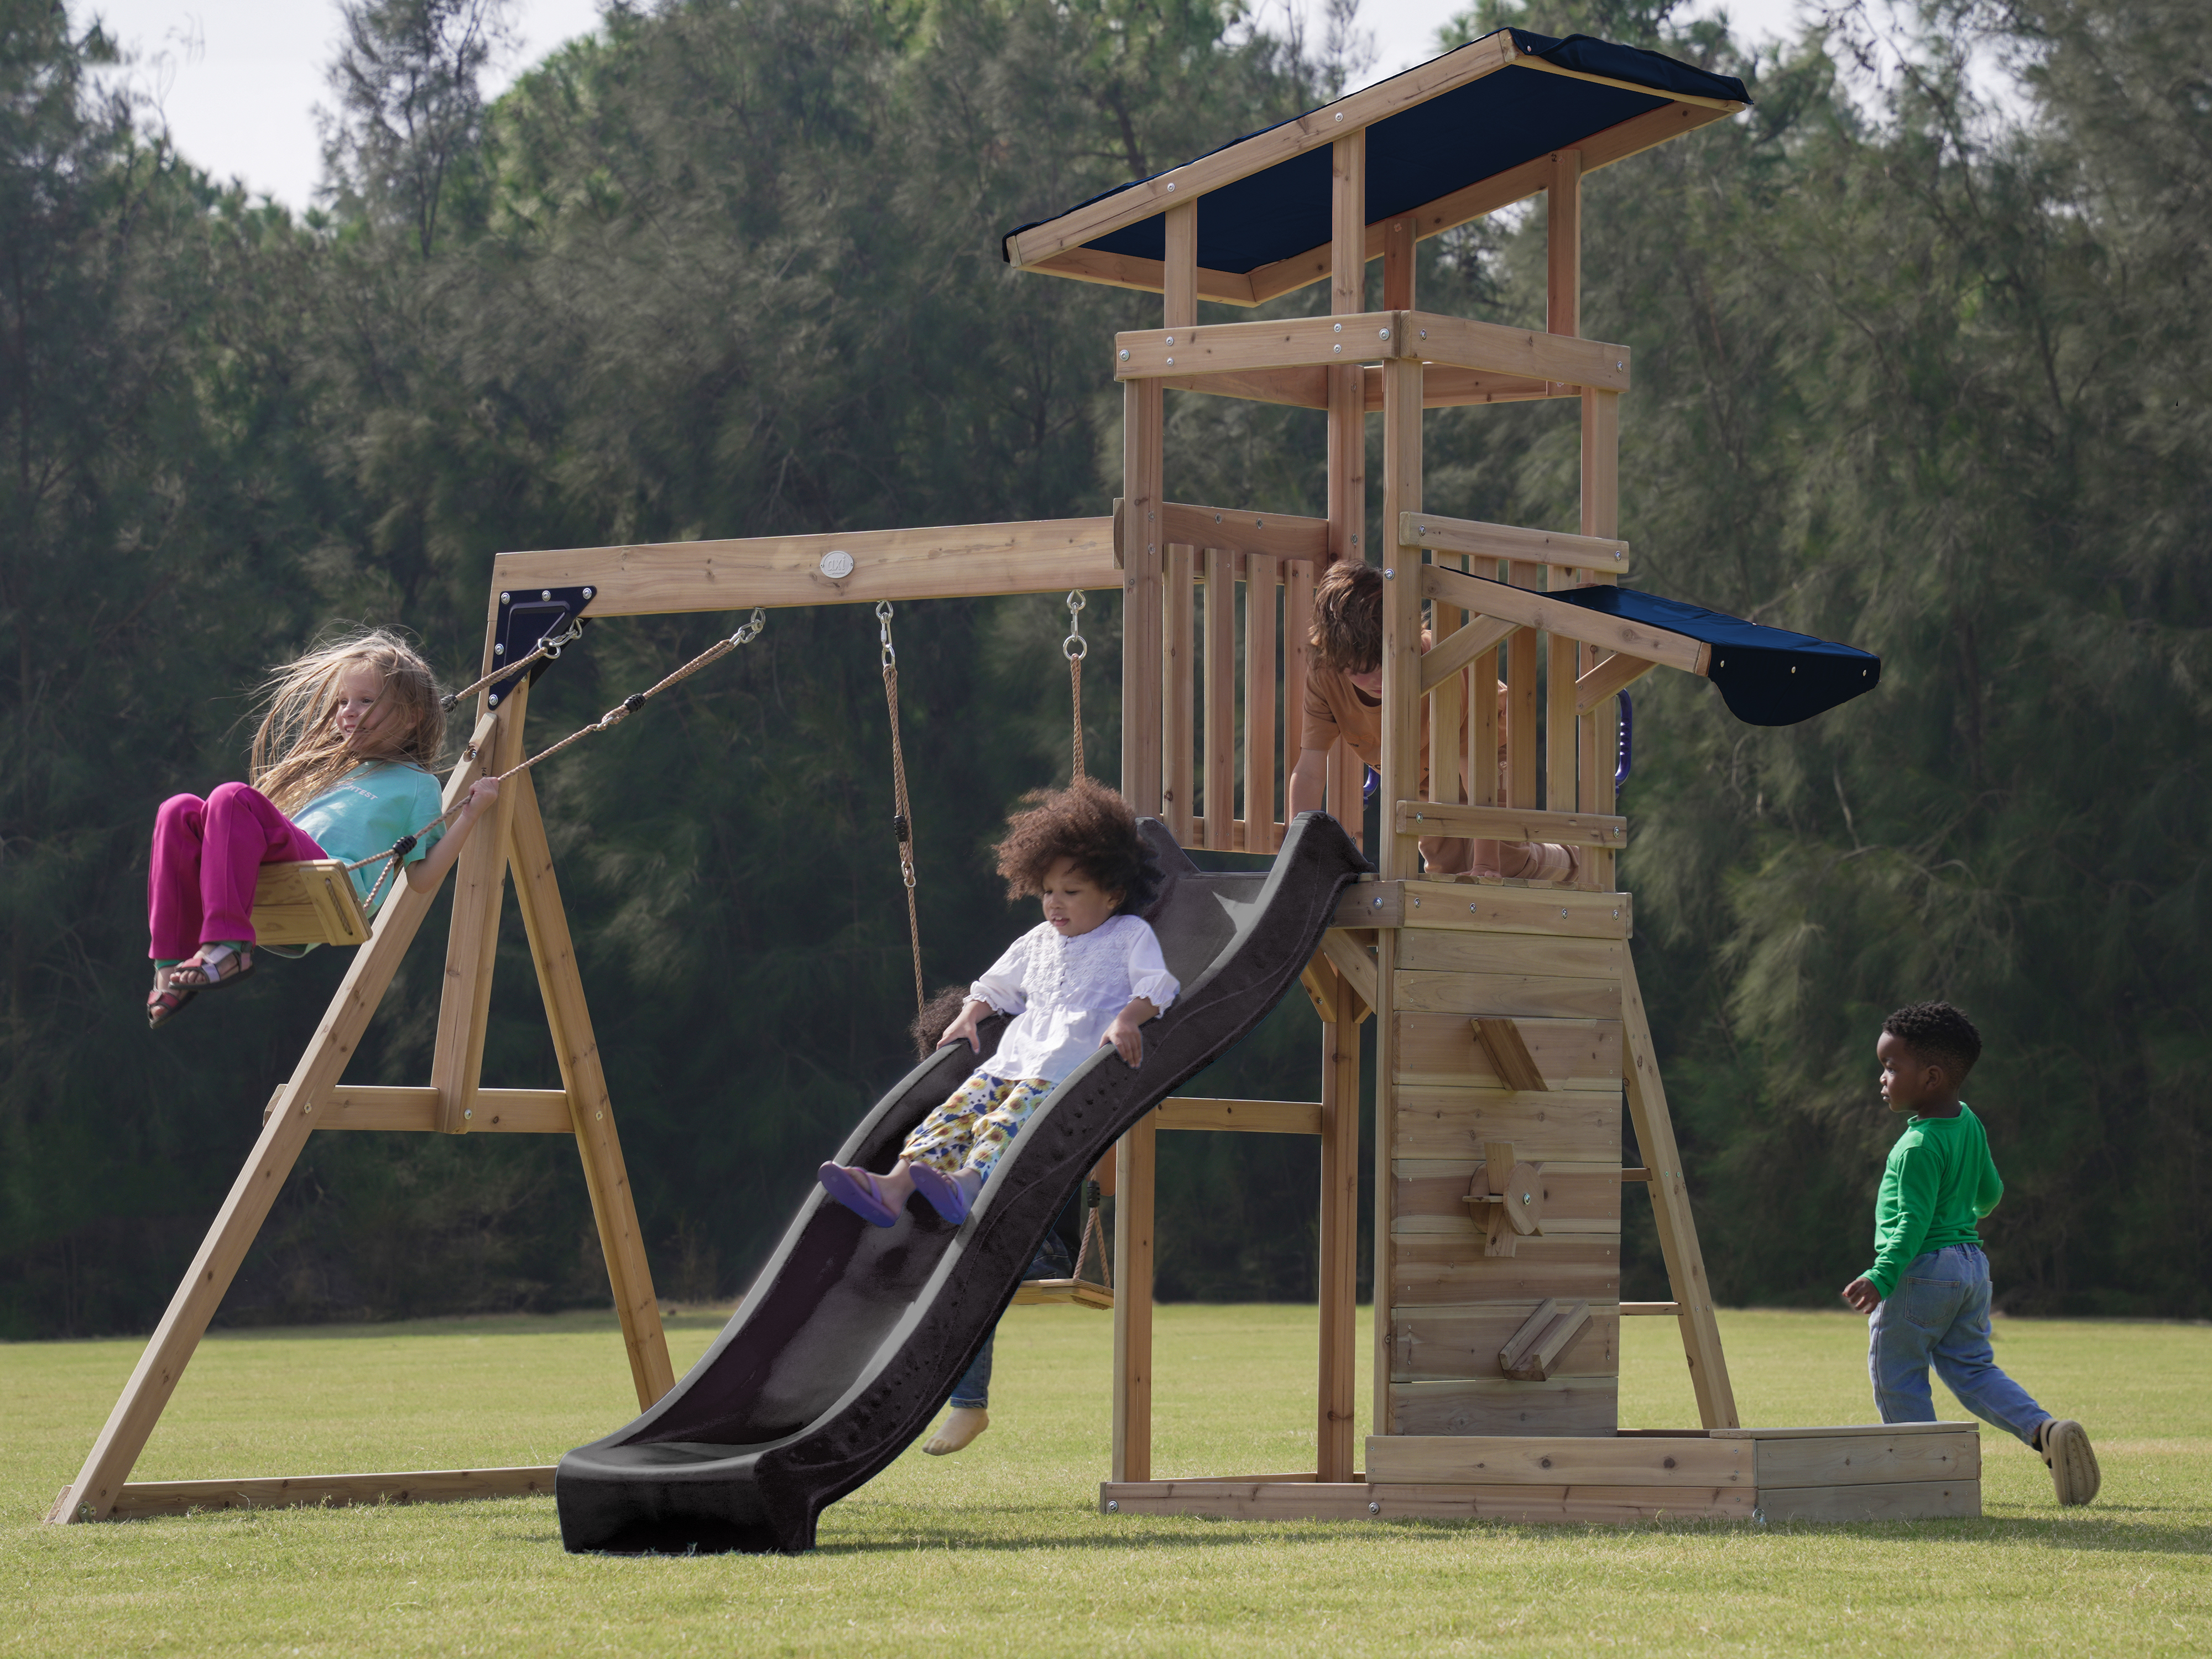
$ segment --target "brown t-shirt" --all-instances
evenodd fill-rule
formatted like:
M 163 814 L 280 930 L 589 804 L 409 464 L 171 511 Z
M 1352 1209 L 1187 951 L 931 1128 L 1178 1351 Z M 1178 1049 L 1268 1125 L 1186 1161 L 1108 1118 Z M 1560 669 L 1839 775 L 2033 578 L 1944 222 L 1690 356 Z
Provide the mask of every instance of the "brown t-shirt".
M 1326 750 L 1341 734 L 1361 760 L 1380 773 L 1380 699 L 1369 700 L 1341 670 L 1317 665 L 1310 667 L 1305 688 L 1301 748 Z M 1428 701 L 1424 697 L 1421 707 L 1419 781 L 1419 796 L 1429 799 L 1429 743 Z M 1501 797 L 1505 776 L 1506 750 L 1501 721 L 1498 762 Z M 1502 704 L 1504 685 L 1498 684 Z

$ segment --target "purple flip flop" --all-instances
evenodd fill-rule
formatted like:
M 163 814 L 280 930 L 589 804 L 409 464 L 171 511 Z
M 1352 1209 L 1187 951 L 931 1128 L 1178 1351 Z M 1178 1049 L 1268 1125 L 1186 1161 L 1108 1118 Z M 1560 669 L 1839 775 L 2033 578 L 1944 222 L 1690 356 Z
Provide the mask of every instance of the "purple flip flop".
M 889 1228 L 896 1224 L 898 1213 L 881 1195 L 873 1176 L 867 1171 L 856 1171 L 832 1163 L 825 1163 L 818 1168 L 817 1180 L 830 1197 L 876 1227 Z
M 981 1190 L 983 1177 L 973 1170 L 964 1170 L 958 1177 L 948 1176 L 927 1164 L 915 1163 L 908 1167 L 916 1188 L 941 1218 L 956 1226 L 965 1219 Z

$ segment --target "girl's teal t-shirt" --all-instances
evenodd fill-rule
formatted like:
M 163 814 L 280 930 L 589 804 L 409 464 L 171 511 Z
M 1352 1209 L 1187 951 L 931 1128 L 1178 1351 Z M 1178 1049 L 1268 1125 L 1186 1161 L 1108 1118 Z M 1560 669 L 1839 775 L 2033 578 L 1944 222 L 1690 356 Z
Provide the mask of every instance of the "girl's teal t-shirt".
M 325 793 L 313 799 L 292 818 L 331 858 L 350 862 L 387 850 L 401 836 L 418 830 L 442 811 L 441 786 L 431 774 L 411 764 L 370 762 L 356 769 Z M 384 867 L 380 862 L 349 872 L 358 893 L 366 902 Z M 407 865 L 421 860 L 444 830 L 441 825 L 425 833 L 402 861 Z M 394 883 L 386 884 L 386 893 L 393 890 Z

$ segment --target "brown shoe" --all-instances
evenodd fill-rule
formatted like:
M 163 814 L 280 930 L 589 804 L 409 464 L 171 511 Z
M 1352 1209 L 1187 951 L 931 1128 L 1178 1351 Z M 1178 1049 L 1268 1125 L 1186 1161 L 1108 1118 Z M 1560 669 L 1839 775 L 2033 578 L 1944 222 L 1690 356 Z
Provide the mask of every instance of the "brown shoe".
M 2095 1498 L 2100 1487 L 2100 1468 L 2087 1433 L 2076 1420 L 2053 1419 L 2046 1421 L 2038 1433 L 2039 1449 L 2051 1473 L 2057 1500 L 2063 1506 L 2086 1504 Z

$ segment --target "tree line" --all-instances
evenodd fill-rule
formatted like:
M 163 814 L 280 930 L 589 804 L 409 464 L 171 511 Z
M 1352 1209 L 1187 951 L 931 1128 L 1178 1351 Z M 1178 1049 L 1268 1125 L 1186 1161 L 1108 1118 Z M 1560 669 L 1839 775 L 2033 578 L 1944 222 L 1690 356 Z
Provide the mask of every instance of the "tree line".
M 1331 97 L 1356 70 L 1342 27 L 1321 45 L 1262 27 L 1225 0 L 704 0 L 623 5 L 486 103 L 477 86 L 504 16 L 495 0 L 347 0 L 319 204 L 297 215 L 205 175 L 102 73 L 112 46 L 53 0 L 0 0 L 0 1336 L 143 1329 L 157 1314 L 343 969 L 331 951 L 272 967 L 153 1038 L 142 1030 L 145 836 L 160 799 L 240 774 L 251 686 L 334 618 L 401 623 L 456 680 L 471 677 L 495 551 L 1098 513 L 1119 487 L 1119 398 L 1095 370 L 1100 340 L 1155 317 L 1157 301 L 1009 271 L 1003 232 Z M 1640 686 L 1624 885 L 1717 1291 L 1730 1301 L 1823 1301 L 1862 1266 L 1887 1116 L 1873 1088 L 1872 1035 L 1888 1006 L 1942 994 L 1968 1008 L 1990 1043 L 1972 1088 L 2010 1185 L 1987 1234 L 2018 1309 L 2203 1315 L 2211 1279 L 2203 927 L 2207 426 L 2208 47 L 2179 4 L 1931 3 L 1905 34 L 1844 9 L 1786 47 L 1757 49 L 1661 0 L 1485 3 L 1446 32 L 1455 40 L 1507 23 L 1644 44 L 1747 81 L 1751 111 L 1592 178 L 1586 197 L 1584 330 L 1637 350 L 1622 449 L 1623 526 L 1649 587 L 1881 653 L 1880 691 L 1799 728 L 1746 728 L 1685 677 Z M 774 612 L 760 641 L 538 775 L 659 1288 L 693 1302 L 738 1291 L 848 1124 L 902 1066 L 910 985 L 873 617 L 832 607 Z M 605 1286 L 574 1152 L 556 1138 L 328 1135 L 313 1141 L 225 1311 L 268 1322 L 591 1304 Z M 902 605 L 895 619 L 930 982 L 967 978 L 1025 921 L 989 879 L 988 840 L 1015 797 L 1066 774 L 1065 616 L 1054 599 Z M 1312 1150 L 1267 1137 L 1188 1136 L 1162 1161 L 1162 1295 L 1226 1300 L 1312 1293 Z M 1571 528 L 1577 493 L 1572 412 L 1535 404 L 1432 414 L 1425 499 L 1449 514 Z M 1182 395 L 1171 398 L 1169 489 L 1179 498 L 1321 511 L 1319 415 Z M 532 732 L 565 732 L 735 626 L 705 616 L 602 624 L 532 694 Z M 1541 325 L 1541 204 L 1422 244 L 1424 307 Z M 434 915 L 349 1075 L 392 1084 L 428 1077 L 443 927 Z M 511 906 L 495 983 L 487 1081 L 542 1085 L 556 1073 Z M 1307 1098 L 1319 1028 L 1296 997 L 1205 1081 L 1218 1093 Z M 1118 603 L 1090 608 L 1092 768 L 1114 770 Z M 1632 1199 L 1626 1294 L 1659 1293 L 1657 1254 Z M 1988 102 L 1988 62 L 2018 94 Z

